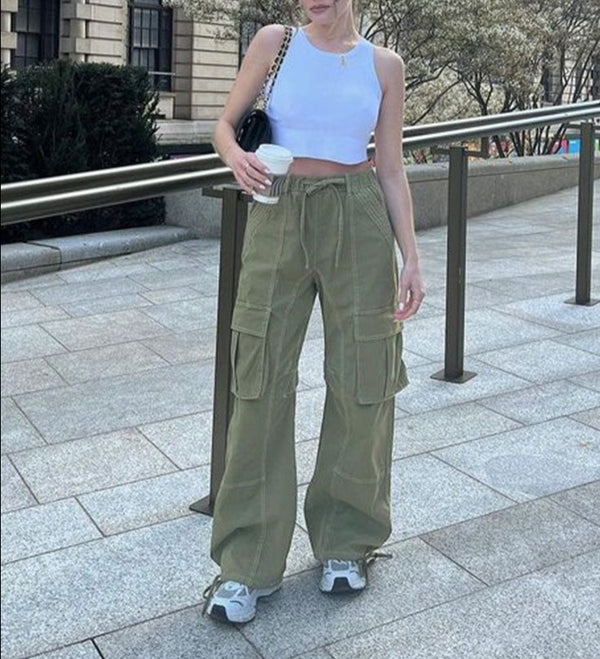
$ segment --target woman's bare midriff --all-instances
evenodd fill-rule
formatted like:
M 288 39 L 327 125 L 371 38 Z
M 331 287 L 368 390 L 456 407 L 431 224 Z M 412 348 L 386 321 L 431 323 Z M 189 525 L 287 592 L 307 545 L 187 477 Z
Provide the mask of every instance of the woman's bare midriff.
M 295 158 L 287 174 L 296 176 L 319 177 L 324 177 L 355 173 L 372 167 L 372 162 L 367 160 L 360 163 L 350 165 L 327 160 L 308 158 Z

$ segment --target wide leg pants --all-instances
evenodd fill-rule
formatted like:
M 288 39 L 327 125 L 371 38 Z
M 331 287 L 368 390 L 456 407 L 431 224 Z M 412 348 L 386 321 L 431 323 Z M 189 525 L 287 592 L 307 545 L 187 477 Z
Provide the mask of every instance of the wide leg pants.
M 243 245 L 240 280 L 232 321 L 232 390 L 236 400 L 229 427 L 225 472 L 215 503 L 211 555 L 221 568 L 222 577 L 256 587 L 277 585 L 283 575 L 295 523 L 297 490 L 294 435 L 295 400 L 299 356 L 316 295 L 320 300 L 324 325 L 326 398 L 315 471 L 307 493 L 304 513 L 315 558 L 359 559 L 383 544 L 390 534 L 390 476 L 394 415 L 394 395 L 408 383 L 402 356 L 402 324 L 393 319 L 398 283 L 394 238 L 379 183 L 372 168 L 355 174 L 325 178 L 288 176 L 280 180 L 281 196 L 277 205 L 254 204 L 250 212 Z

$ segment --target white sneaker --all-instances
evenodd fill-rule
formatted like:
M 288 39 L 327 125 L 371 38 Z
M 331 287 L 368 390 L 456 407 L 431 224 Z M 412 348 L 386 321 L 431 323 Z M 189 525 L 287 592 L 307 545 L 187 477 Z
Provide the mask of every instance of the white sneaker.
M 358 592 L 364 589 L 367 584 L 366 561 L 329 559 L 324 561 L 322 575 L 319 588 L 322 592 L 329 593 L 341 593 Z
M 203 614 L 208 614 L 213 618 L 221 621 L 233 623 L 243 623 L 251 621 L 255 617 L 256 611 L 257 598 L 268 596 L 275 592 L 281 587 L 281 583 L 274 587 L 263 589 L 250 588 L 244 584 L 234 581 L 221 581 L 218 576 L 203 594 L 206 600 L 203 610 Z

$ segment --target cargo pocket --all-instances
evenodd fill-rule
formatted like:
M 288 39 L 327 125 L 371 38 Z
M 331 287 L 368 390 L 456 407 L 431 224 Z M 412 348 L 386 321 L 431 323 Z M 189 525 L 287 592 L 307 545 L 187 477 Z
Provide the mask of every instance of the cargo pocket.
M 405 365 L 402 359 L 403 339 L 401 323 L 394 320 L 390 308 L 384 308 L 354 315 L 354 333 L 357 355 L 357 367 L 356 394 L 358 402 L 364 404 L 377 403 L 392 397 L 408 384 Z
M 263 391 L 266 366 L 266 338 L 269 319 L 271 312 L 269 308 L 254 306 L 238 301 L 234 309 L 231 326 L 232 331 L 231 346 L 231 364 L 232 368 L 231 389 L 232 393 L 241 399 L 254 399 L 259 398 Z

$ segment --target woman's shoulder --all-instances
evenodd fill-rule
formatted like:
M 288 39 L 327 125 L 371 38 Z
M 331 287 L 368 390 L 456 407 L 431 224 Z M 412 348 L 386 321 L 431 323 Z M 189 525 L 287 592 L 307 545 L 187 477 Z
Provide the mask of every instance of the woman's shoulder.
M 262 57 L 267 61 L 271 61 L 276 56 L 284 36 L 286 26 L 274 23 L 266 25 L 260 28 L 255 35 L 252 41 L 252 51 L 260 53 Z
M 402 56 L 390 49 L 385 47 L 374 45 L 374 54 L 376 70 L 384 88 L 393 83 L 403 78 L 405 65 Z

